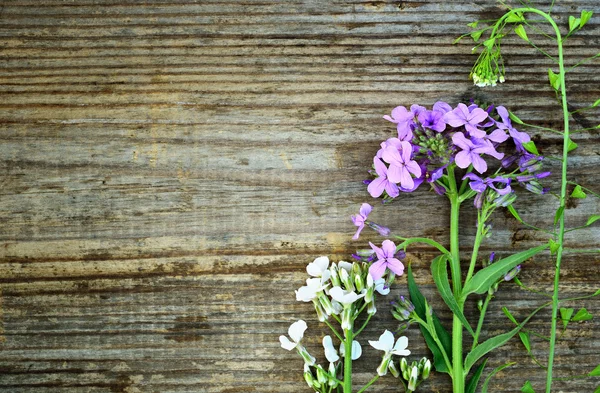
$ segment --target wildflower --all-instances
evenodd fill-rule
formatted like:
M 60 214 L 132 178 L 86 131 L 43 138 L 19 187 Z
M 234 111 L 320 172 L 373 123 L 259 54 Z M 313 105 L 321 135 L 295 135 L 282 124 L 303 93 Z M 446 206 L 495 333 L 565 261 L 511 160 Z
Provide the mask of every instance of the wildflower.
M 363 203 L 359 211 L 359 215 L 352 215 L 351 218 L 355 226 L 359 227 L 358 228 L 355 234 L 351 239 L 356 240 L 359 238 L 360 231 L 361 232 L 365 225 L 365 221 L 372 210 L 372 206 L 367 203 Z
M 327 256 L 322 256 L 317 258 L 312 262 L 308 264 L 306 270 L 309 275 L 313 277 L 321 277 L 324 281 L 329 279 L 329 260 Z
M 483 132 L 476 127 L 483 121 L 488 118 L 488 113 L 479 107 L 474 107 L 470 108 L 461 102 L 455 109 L 443 115 L 444 121 L 453 127 L 459 127 L 464 125 L 466 130 L 470 133 L 480 133 Z
M 394 274 L 402 275 L 404 271 L 404 266 L 400 260 L 396 258 L 396 246 L 391 240 L 384 240 L 381 249 L 370 242 L 369 244 L 375 252 L 378 260 L 370 266 L 369 273 L 373 278 L 375 280 L 381 279 L 388 267 Z
M 412 131 L 415 125 L 414 120 L 415 115 L 410 111 L 409 111 L 403 106 L 398 106 L 391 111 L 391 117 L 387 115 L 383 116 L 386 120 L 397 124 L 398 138 L 402 140 L 410 141 L 413 136 Z
M 302 301 L 306 302 L 311 301 L 316 298 L 321 291 L 326 288 L 327 285 L 323 285 L 321 278 L 310 278 L 306 280 L 307 285 L 301 287 L 295 291 L 297 301 Z
M 331 336 L 327 335 L 323 337 L 322 343 L 324 348 L 325 356 L 330 363 L 333 363 L 339 360 L 339 356 L 333 344 Z
M 487 164 L 479 154 L 487 154 L 501 160 L 504 155 L 501 153 L 496 152 L 492 145 L 488 143 L 476 143 L 466 138 L 462 132 L 457 132 L 452 137 L 453 144 L 462 149 L 462 150 L 456 154 L 455 159 L 457 166 L 464 169 L 465 168 L 472 164 L 475 170 L 480 173 L 487 171 Z
M 279 339 L 282 348 L 290 351 L 296 348 L 298 352 L 304 360 L 309 366 L 313 366 L 315 363 L 315 358 L 310 355 L 306 350 L 300 343 L 303 337 L 304 332 L 307 328 L 306 322 L 302 320 L 299 320 L 290 325 L 288 330 L 288 334 L 291 340 L 287 337 L 283 335 L 280 336 Z
M 351 350 L 351 359 L 353 360 L 357 360 L 362 354 L 362 348 L 359 342 L 355 340 L 353 340 Z M 341 343 L 340 348 L 339 347 L 340 356 L 345 357 L 345 348 L 344 343 Z
M 415 306 L 407 299 L 401 295 L 398 302 L 392 302 L 393 309 L 392 310 L 392 314 L 394 318 L 402 322 L 410 320 L 410 319 L 413 314 L 415 310 Z
M 512 125 L 509 114 L 508 110 L 503 106 L 497 106 L 496 110 L 498 114 L 501 118 L 503 122 L 496 122 L 497 127 L 502 130 L 507 130 L 518 148 L 522 146 L 522 144 L 531 141 L 530 137 L 527 133 L 516 130 Z
M 329 293 L 332 298 L 344 306 L 344 308 L 350 307 L 356 301 L 365 296 L 365 294 L 358 294 L 352 291 L 343 290 L 340 286 L 335 286 L 329 290 Z
M 386 375 L 388 370 L 392 355 L 405 356 L 410 355 L 410 350 L 407 349 L 408 343 L 408 338 L 405 336 L 401 336 L 394 345 L 394 335 L 386 329 L 383 334 L 380 336 L 378 341 L 369 340 L 369 344 L 376 349 L 384 351 L 383 359 L 377 370 L 378 375 L 381 376 Z
M 383 151 L 382 156 L 383 159 L 390 164 L 387 176 L 391 182 L 400 183 L 403 188 L 409 189 L 413 189 L 414 185 L 414 181 L 410 174 L 412 173 L 417 177 L 421 177 L 421 169 L 417 163 L 417 162 L 411 159 L 412 153 L 413 151 L 412 146 L 409 142 L 403 141 L 401 143 L 401 152 L 397 149 L 392 147 L 388 147 Z
M 377 198 L 382 195 L 385 190 L 389 196 L 393 198 L 397 197 L 399 193 L 398 185 L 388 179 L 388 169 L 384 163 L 378 158 L 374 156 L 374 164 L 376 173 L 379 176 L 375 179 L 368 185 L 367 189 L 370 194 L 373 198 Z
M 443 116 L 444 118 L 444 113 L 437 111 L 433 110 L 433 111 L 426 110 L 421 112 L 418 117 L 419 122 L 420 122 L 422 127 L 425 128 L 431 129 L 435 131 L 440 132 L 444 131 L 446 127 L 446 123 L 444 121 Z
M 521 270 L 521 265 L 518 265 L 510 271 L 504 276 L 504 280 L 506 281 L 510 281 L 516 277 Z

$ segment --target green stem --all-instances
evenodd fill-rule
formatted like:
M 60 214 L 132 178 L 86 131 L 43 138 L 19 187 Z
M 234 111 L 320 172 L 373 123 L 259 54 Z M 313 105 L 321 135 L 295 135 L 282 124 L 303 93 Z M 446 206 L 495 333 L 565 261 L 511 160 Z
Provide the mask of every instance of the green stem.
M 345 339 L 344 342 L 344 347 L 345 351 L 344 358 L 344 376 L 343 393 L 352 393 L 352 343 L 353 339 L 352 326 L 348 329 L 344 330 Z
M 372 317 L 373 314 L 369 314 L 367 318 L 364 322 L 360 329 L 354 333 L 354 337 L 358 336 L 364 329 L 365 328 Z
M 379 375 L 375 375 L 364 387 L 360 389 L 357 393 L 361 393 L 363 392 L 376 381 L 379 377 Z
M 483 236 L 484 229 L 485 223 L 485 214 L 482 210 L 478 210 L 477 229 L 471 259 L 469 269 L 465 281 L 465 286 L 469 282 L 474 272 L 477 260 L 478 253 Z
M 448 171 L 448 177 L 450 189 L 448 195 L 451 204 L 450 221 L 450 235 L 451 273 L 454 296 L 458 303 L 459 308 L 462 312 L 464 301 L 461 296 L 462 286 L 461 271 L 459 249 L 459 218 L 460 204 L 456 181 L 454 174 L 454 168 L 450 167 Z M 463 393 L 465 388 L 465 377 L 463 369 L 463 326 L 461 321 L 457 315 L 453 315 L 452 336 L 452 380 L 454 393 Z
M 486 312 L 487 312 L 487 308 L 493 296 L 488 293 L 484 302 L 482 306 L 478 323 L 473 341 L 472 348 L 473 349 L 477 346 L 478 342 L 478 339 L 480 335 L 484 320 Z

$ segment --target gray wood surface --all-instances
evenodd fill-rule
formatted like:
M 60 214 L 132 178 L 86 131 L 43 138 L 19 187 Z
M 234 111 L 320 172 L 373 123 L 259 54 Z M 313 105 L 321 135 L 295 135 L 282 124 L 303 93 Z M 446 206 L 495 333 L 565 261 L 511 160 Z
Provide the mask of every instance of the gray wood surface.
M 313 353 L 321 353 L 319 339 L 325 330 L 307 304 L 295 302 L 293 290 L 304 284 L 306 263 L 323 254 L 337 261 L 380 237 L 366 231 L 359 242 L 351 241 L 354 228 L 349 218 L 364 201 L 373 202 L 362 183 L 379 142 L 395 132 L 382 117 L 397 105 L 430 105 L 441 98 L 453 104 L 473 98 L 508 106 L 528 123 L 560 128 L 560 112 L 545 82 L 550 62 L 520 41 L 507 37 L 507 83 L 494 89 L 476 89 L 467 78 L 473 60 L 470 39 L 451 45 L 471 21 L 501 16 L 495 1 L 225 0 L 191 1 L 1 0 L 0 5 L 0 267 L 1 302 L 0 393 L 307 392 L 300 358 L 279 347 L 278 337 L 299 317 L 309 322 L 305 343 Z M 376 205 L 372 218 L 407 236 L 429 236 L 446 243 L 449 208 L 442 198 L 421 190 L 387 206 Z M 560 377 L 585 373 L 600 363 L 600 300 L 585 300 L 571 306 L 585 306 L 598 317 L 569 328 L 558 345 L 555 374 Z M 491 356 L 489 366 L 519 362 L 492 381 L 491 392 L 517 392 L 527 378 L 539 389 L 545 375 L 529 358 L 516 338 Z M 545 242 L 544 234 L 527 230 L 508 215 L 498 214 L 494 221 L 494 236 L 483 244 L 483 253 L 506 254 Z M 565 297 L 589 294 L 600 287 L 598 254 L 566 254 L 562 289 Z M 506 304 L 520 319 L 544 300 L 508 283 L 493 302 L 484 335 L 498 334 L 512 327 L 500 309 Z M 580 146 L 573 154 L 571 172 L 575 180 L 598 192 L 600 158 L 597 131 L 583 131 L 572 137 Z M 600 98 L 600 61 L 591 61 L 569 73 L 570 103 L 576 109 Z M 355 363 L 357 386 L 371 377 L 380 354 L 368 350 L 366 341 L 395 326 L 384 298 L 375 319 L 363 335 L 364 356 Z M 565 44 L 569 64 L 600 51 L 600 14 Z M 410 253 L 419 283 L 445 322 L 451 316 L 436 296 L 427 264 L 436 254 L 428 247 L 414 247 Z M 526 195 L 516 203 L 523 217 L 539 225 L 551 225 L 555 199 Z M 549 257 L 540 256 L 523 268 L 522 281 L 540 290 L 550 290 L 553 268 Z M 579 225 L 600 209 L 599 199 L 574 200 L 567 211 L 569 225 Z M 596 0 L 558 1 L 555 10 L 563 23 L 583 9 L 600 11 Z M 599 248 L 600 226 L 568 236 L 570 248 Z M 600 382 L 599 378 L 556 383 L 556 392 L 591 392 Z M 466 256 L 473 237 L 473 214 L 465 209 L 461 242 Z M 559 152 L 559 137 L 534 132 L 544 155 Z M 448 377 L 434 374 L 421 392 L 450 392 Z M 416 327 L 407 332 L 414 357 L 428 355 Z M 598 110 L 578 115 L 575 130 L 600 124 Z M 533 319 L 529 328 L 548 334 L 549 311 Z M 401 392 L 390 377 L 374 385 L 373 392 Z M 543 340 L 533 340 L 534 353 L 545 361 Z M 405 279 L 400 279 L 391 294 L 406 293 Z

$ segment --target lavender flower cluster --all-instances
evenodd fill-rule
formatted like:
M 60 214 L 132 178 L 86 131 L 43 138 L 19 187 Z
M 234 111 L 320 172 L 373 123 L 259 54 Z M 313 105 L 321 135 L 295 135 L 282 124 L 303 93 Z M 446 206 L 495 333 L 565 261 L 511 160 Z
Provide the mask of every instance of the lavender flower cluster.
M 475 104 L 468 105 L 461 103 L 454 108 L 442 101 L 434 103 L 431 111 L 420 105 L 413 105 L 408 109 L 401 105 L 393 109 L 391 114 L 383 117 L 397 126 L 397 136 L 384 141 L 373 159 L 374 168 L 369 172 L 376 177 L 367 182 L 370 195 L 376 199 L 383 195 L 385 201 L 395 198 L 402 192 L 412 192 L 424 183 L 429 183 L 438 194 L 443 195 L 449 191 L 448 172 L 455 167 L 467 170 L 462 180 L 468 179 L 470 188 L 476 193 L 475 204 L 480 209 L 486 189 L 504 205 L 515 199 L 512 187 L 515 182 L 535 193 L 541 194 L 547 191 L 538 181 L 551 173 L 541 171 L 542 156 L 528 152 L 523 146 L 532 140 L 527 133 L 519 131 L 513 126 L 508 110 L 502 106 L 482 108 Z M 497 161 L 488 166 L 489 159 Z

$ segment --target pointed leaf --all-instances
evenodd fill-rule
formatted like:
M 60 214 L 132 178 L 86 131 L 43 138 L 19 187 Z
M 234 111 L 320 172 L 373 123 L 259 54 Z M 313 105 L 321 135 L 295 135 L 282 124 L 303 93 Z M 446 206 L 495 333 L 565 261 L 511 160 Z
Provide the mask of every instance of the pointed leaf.
M 526 32 L 523 26 L 524 25 L 519 25 L 515 27 L 515 32 L 518 36 L 524 40 L 524 41 L 529 42 L 529 40 Z
M 516 325 L 520 325 L 519 324 L 506 307 L 502 307 L 502 310 L 509 319 L 510 320 Z
M 594 391 L 594 393 L 600 393 L 600 386 L 598 386 Z
M 535 392 L 530 382 L 528 381 L 527 380 L 522 388 L 521 387 L 521 392 L 524 393 L 535 393 Z
M 479 22 L 477 21 L 473 21 L 475 22 L 472 22 L 466 25 L 469 27 L 473 28 L 477 28 Z
M 465 297 L 472 293 L 483 294 L 487 292 L 489 288 L 505 275 L 509 271 L 521 263 L 541 252 L 549 247 L 545 244 L 510 256 L 502 259 L 490 265 L 476 273 L 465 285 L 462 294 Z
M 569 31 L 571 32 L 577 28 L 581 27 L 580 26 L 580 22 L 581 22 L 580 18 L 576 18 L 573 16 L 569 16 Z
M 483 30 L 479 30 L 471 33 L 470 35 L 475 42 L 477 42 L 480 38 L 483 32 Z
M 517 13 L 512 13 L 505 19 L 507 23 L 517 23 L 522 22 L 525 20 L 522 12 L 515 12 Z
M 570 152 L 574 150 L 579 146 L 569 138 L 567 150 L 567 152 Z
M 482 388 L 481 393 L 487 393 L 488 385 L 492 377 L 497 373 L 506 368 L 515 364 L 517 364 L 513 362 L 509 362 L 494 369 L 488 376 L 485 380 L 483 385 Z
M 431 265 L 432 275 L 435 283 L 442 298 L 451 310 L 460 320 L 463 325 L 473 337 L 475 334 L 457 302 L 450 287 L 447 268 L 447 261 L 448 259 L 446 255 L 440 255 L 433 260 Z
M 503 345 L 513 337 L 522 327 L 524 324 L 524 322 L 510 331 L 491 338 L 478 345 L 466 356 L 465 361 L 464 369 L 469 370 L 480 358 L 484 356 L 491 351 Z
M 585 199 L 587 196 L 580 185 L 577 185 L 574 189 L 570 196 L 573 198 L 581 199 Z
M 486 48 L 491 49 L 494 47 L 495 42 L 495 38 L 489 38 L 489 39 L 483 42 L 483 44 Z
M 565 208 L 566 207 L 562 206 L 557 211 L 554 218 L 554 226 L 556 226 L 563 214 Z
M 571 321 L 577 322 L 590 320 L 594 317 L 585 309 L 587 308 L 581 308 L 571 319 Z
M 596 100 L 592 105 L 592 107 L 596 107 L 596 106 L 600 105 L 600 99 Z
M 488 359 L 486 358 L 478 367 L 469 381 L 465 389 L 465 393 L 475 393 L 478 384 Z
M 529 152 L 536 155 L 540 155 L 539 154 L 534 142 L 532 141 L 528 141 L 530 142 L 523 143 L 522 146 Z
M 561 319 L 563 323 L 563 328 L 566 329 L 568 324 L 570 321 L 573 314 L 574 310 L 573 308 L 560 308 Z
M 600 219 L 600 215 L 593 215 L 589 217 L 586 223 L 586 226 L 588 226 L 592 224 L 596 221 Z
M 529 334 L 525 332 L 519 332 L 519 336 L 521 340 L 527 351 L 527 353 L 531 353 L 531 349 L 530 340 Z
M 509 111 L 509 116 L 512 121 L 518 124 L 523 124 L 525 123 L 512 112 Z
M 510 205 L 506 207 L 512 215 L 516 218 L 518 222 L 523 223 L 524 223 L 522 219 L 520 217 L 516 210 L 513 206 L 514 205 Z
M 600 365 L 596 366 L 594 370 L 593 370 L 587 375 L 592 376 L 600 376 Z
M 550 84 L 552 88 L 558 91 L 560 88 L 560 84 L 559 75 L 554 73 L 551 69 L 548 69 L 548 75 Z
M 443 348 L 439 348 L 429 333 L 424 327 L 420 326 L 421 331 L 428 347 L 431 351 L 433 355 L 435 369 L 439 372 L 450 372 L 446 365 L 443 354 L 445 352 L 449 357 L 452 352 L 452 343 L 450 334 L 448 332 L 441 324 L 438 317 L 434 314 L 433 319 L 436 333 L 439 338 Z M 413 275 L 411 266 L 409 264 L 408 268 L 407 279 L 407 283 L 409 291 L 410 299 L 415 307 L 415 311 L 421 319 L 426 320 L 427 301 L 421 293 L 416 283 Z
M 589 21 L 593 14 L 593 12 L 591 11 L 582 10 L 581 14 L 579 27 L 581 28 L 582 27 Z

